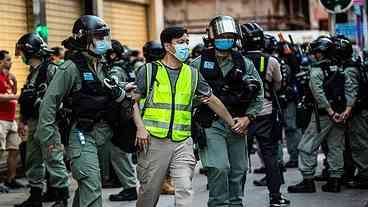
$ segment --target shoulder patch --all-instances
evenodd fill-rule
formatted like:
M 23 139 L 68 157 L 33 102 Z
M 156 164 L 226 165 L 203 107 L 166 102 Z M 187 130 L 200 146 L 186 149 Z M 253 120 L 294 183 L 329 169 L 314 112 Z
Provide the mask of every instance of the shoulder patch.
M 214 69 L 215 67 L 215 62 L 209 61 L 204 61 L 203 67 L 206 69 Z

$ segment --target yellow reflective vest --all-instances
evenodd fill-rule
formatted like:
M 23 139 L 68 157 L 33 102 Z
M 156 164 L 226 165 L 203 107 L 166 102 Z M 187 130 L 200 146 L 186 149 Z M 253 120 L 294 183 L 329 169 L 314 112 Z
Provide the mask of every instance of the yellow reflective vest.
M 158 138 L 170 138 L 174 141 L 181 141 L 185 140 L 191 136 L 192 101 L 197 86 L 198 78 L 198 71 L 190 68 L 191 67 L 183 63 L 179 73 L 175 86 L 175 88 L 171 86 L 171 80 L 170 82 L 169 72 L 161 62 L 157 61 L 158 62 L 146 64 L 147 71 L 146 78 L 147 87 L 146 100 L 142 100 L 141 107 L 144 107 L 143 121 L 146 129 L 148 130 L 150 134 Z M 157 64 L 157 74 L 154 81 L 152 91 L 150 91 L 150 85 L 152 77 L 152 64 Z

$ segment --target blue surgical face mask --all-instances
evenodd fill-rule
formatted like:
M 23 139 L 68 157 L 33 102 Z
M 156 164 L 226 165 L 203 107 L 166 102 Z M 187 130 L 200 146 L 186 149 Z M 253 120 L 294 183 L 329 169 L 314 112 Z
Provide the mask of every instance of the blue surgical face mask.
M 215 39 L 214 44 L 216 49 L 221 50 L 229 50 L 234 47 L 235 40 L 233 39 Z
M 184 62 L 188 59 L 189 55 L 189 48 L 188 44 L 184 43 L 180 44 L 176 44 L 175 47 L 175 54 L 174 54 L 177 59 L 182 62 Z
M 102 55 L 106 53 L 109 48 L 110 50 L 110 47 L 107 41 L 108 40 L 97 40 L 95 44 L 95 50 L 94 52 L 98 55 Z

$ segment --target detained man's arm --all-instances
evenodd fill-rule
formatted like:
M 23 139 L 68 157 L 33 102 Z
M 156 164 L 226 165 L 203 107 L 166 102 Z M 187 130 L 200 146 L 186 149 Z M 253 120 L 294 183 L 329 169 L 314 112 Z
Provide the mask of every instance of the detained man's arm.
M 235 123 L 231 115 L 224 105 L 221 101 L 222 100 L 218 99 L 215 95 L 211 95 L 208 99 L 208 101 L 207 105 L 221 118 L 230 126 L 233 127 Z

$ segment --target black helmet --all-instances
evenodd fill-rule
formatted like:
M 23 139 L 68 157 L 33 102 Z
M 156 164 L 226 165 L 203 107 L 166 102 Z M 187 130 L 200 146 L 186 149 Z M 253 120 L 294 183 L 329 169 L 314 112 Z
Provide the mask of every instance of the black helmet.
M 192 58 L 195 58 L 201 55 L 202 51 L 206 48 L 205 47 L 203 43 L 200 43 L 196 45 L 192 50 L 191 54 Z
M 265 34 L 264 37 L 264 51 L 267 53 L 272 53 L 277 49 L 278 43 L 275 37 L 271 35 L 267 34 Z
M 82 48 L 75 48 L 78 49 L 84 49 L 92 52 L 96 54 L 96 45 L 96 41 L 101 40 L 106 40 L 109 45 L 108 46 L 110 50 L 111 46 L 111 43 L 110 30 L 108 26 L 104 21 L 104 20 L 97 16 L 89 15 L 85 15 L 77 19 L 72 29 L 73 37 L 79 44 Z
M 146 60 L 146 62 L 150 62 L 162 59 L 165 53 L 165 52 L 162 46 L 159 42 L 155 41 L 149 41 L 148 43 L 147 41 L 143 47 L 143 54 Z
M 115 53 L 117 55 L 117 59 L 119 59 L 119 60 L 123 58 L 123 57 L 126 52 L 126 50 L 124 46 L 117 40 L 113 39 L 112 41 L 111 39 L 111 46 L 112 48 L 108 50 L 106 55 L 106 59 L 110 61 L 114 61 L 110 59 L 110 55 L 113 53 Z
M 17 41 L 15 55 L 19 56 L 22 52 L 27 61 L 28 60 L 33 57 L 40 57 L 40 58 L 48 54 L 48 52 L 51 52 L 51 50 L 48 50 L 47 45 L 40 36 L 35 33 L 28 33 L 24 35 Z
M 353 47 L 351 42 L 349 39 L 342 35 L 339 35 L 332 38 L 333 42 L 334 40 L 336 50 L 335 54 L 337 59 L 343 61 L 349 60 L 352 58 L 353 54 Z
M 247 51 L 250 50 L 257 50 L 261 49 L 264 45 L 264 33 L 262 28 L 256 23 L 246 23 L 241 26 L 241 29 L 243 37 L 243 45 Z
M 326 58 L 330 58 L 334 57 L 335 53 L 335 45 L 331 38 L 326 36 L 320 36 L 320 37 L 310 43 L 310 53 L 313 54 L 320 53 Z

